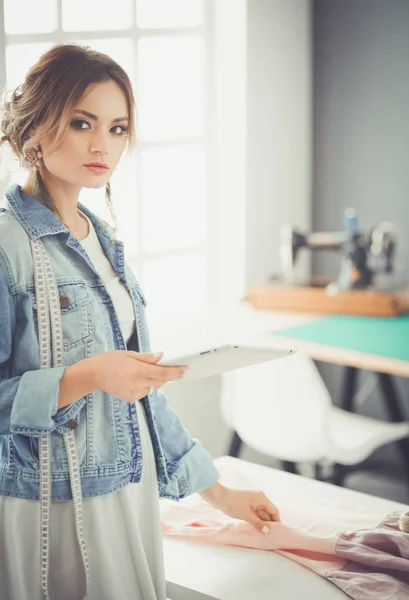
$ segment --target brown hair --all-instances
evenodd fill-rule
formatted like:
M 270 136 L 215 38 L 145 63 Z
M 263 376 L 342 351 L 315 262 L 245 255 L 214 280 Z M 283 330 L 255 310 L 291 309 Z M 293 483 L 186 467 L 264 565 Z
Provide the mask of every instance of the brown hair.
M 125 94 L 129 116 L 129 127 L 127 137 L 129 153 L 136 147 L 135 124 L 135 100 L 130 79 L 122 67 L 106 54 L 96 51 L 87 46 L 81 46 L 71 41 L 55 45 L 41 56 L 37 62 L 29 70 L 23 83 L 13 89 L 9 100 L 4 93 L 0 126 L 0 144 L 9 143 L 15 155 L 19 158 L 21 166 L 31 169 L 29 180 L 35 197 L 62 220 L 55 204 L 44 183 L 38 170 L 32 168 L 26 158 L 28 151 L 40 143 L 42 137 L 50 134 L 54 140 L 51 151 L 55 150 L 63 140 L 68 130 L 73 110 L 88 87 L 93 84 L 111 80 L 116 82 Z M 110 184 L 106 185 L 106 195 L 108 206 L 115 223 L 116 219 L 112 206 Z

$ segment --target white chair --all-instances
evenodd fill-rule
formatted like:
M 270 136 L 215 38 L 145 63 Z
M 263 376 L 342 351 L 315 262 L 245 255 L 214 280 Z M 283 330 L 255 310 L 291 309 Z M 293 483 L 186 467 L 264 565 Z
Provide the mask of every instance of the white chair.
M 330 395 L 313 361 L 300 351 L 290 357 L 225 373 L 222 377 L 221 408 L 223 419 L 230 428 L 238 434 L 240 440 L 255 450 L 280 460 L 289 465 L 308 462 L 316 464 L 356 465 L 362 462 L 378 448 L 388 443 L 398 441 L 409 436 L 409 422 L 391 423 L 348 412 L 333 405 Z M 343 471 L 341 466 L 340 475 L 334 477 L 334 483 L 342 484 Z

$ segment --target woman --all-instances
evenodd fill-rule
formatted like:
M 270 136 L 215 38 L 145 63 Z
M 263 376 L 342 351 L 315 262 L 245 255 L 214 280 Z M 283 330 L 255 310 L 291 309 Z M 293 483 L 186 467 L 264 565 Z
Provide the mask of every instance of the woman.
M 227 489 L 218 482 L 218 474 L 210 456 L 196 439 L 190 437 L 158 388 L 184 375 L 184 367 L 167 368 L 156 364 L 162 355 L 150 353 L 143 292 L 124 260 L 123 244 L 116 240 L 112 229 L 78 201 L 81 189 L 106 187 L 107 200 L 111 208 L 109 180 L 127 145 L 130 150 L 135 140 L 134 97 L 129 77 L 109 56 L 72 43 L 55 45 L 30 69 L 25 80 L 4 104 L 1 143 L 7 142 L 29 172 L 25 185 L 13 185 L 6 194 L 6 206 L 0 214 L 0 577 L 2 598 L 9 600 L 51 600 L 106 599 L 162 600 L 166 598 L 158 496 L 177 500 L 195 492 L 227 514 L 249 522 L 262 532 L 266 521 L 280 520 L 276 507 L 261 492 Z M 61 327 L 61 336 L 52 338 L 54 363 L 42 362 L 50 319 Z M 45 322 L 42 288 L 54 293 L 57 310 L 50 309 Z

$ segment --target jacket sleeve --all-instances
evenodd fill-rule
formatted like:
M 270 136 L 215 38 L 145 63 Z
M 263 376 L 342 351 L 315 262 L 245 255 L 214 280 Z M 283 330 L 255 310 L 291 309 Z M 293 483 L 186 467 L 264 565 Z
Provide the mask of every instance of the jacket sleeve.
M 170 483 L 159 492 L 162 497 L 182 498 L 196 492 L 210 488 L 218 481 L 219 475 L 211 456 L 204 448 L 199 440 L 191 437 L 189 433 L 184 427 L 175 411 L 171 408 L 165 395 L 159 391 L 155 391 L 155 415 L 160 439 L 167 463 L 174 465 L 175 470 L 172 474 Z
M 59 425 L 63 426 L 65 421 L 71 418 L 72 411 L 58 412 L 59 385 L 66 366 L 28 371 L 20 376 L 12 377 L 12 368 L 11 361 L 13 353 L 13 345 L 19 341 L 14 339 L 16 327 L 16 316 L 15 304 L 10 292 L 5 271 L 0 260 L 0 435 L 19 434 L 34 436 L 38 436 L 51 432 Z

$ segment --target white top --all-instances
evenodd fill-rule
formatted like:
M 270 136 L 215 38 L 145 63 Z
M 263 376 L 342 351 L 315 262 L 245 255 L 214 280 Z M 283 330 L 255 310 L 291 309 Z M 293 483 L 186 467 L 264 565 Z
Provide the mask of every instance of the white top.
M 82 211 L 78 211 L 87 219 L 89 226 L 89 232 L 86 238 L 79 240 L 87 253 L 96 270 L 104 281 L 115 308 L 123 335 L 127 342 L 131 336 L 135 325 L 135 318 L 132 301 L 124 285 L 105 254 L 97 236 L 94 226 L 88 217 Z

